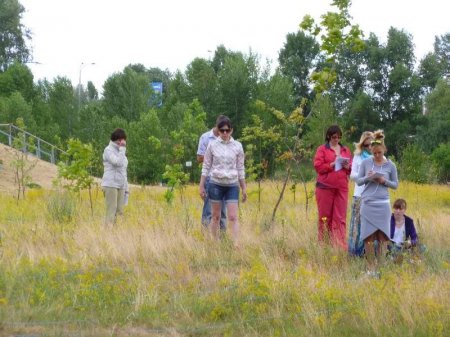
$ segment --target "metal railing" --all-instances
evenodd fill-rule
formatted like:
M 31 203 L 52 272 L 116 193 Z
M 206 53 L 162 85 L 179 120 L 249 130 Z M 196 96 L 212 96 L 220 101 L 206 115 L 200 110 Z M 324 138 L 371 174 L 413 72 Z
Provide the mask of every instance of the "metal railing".
M 12 124 L 0 124 L 0 142 L 5 144 L 11 147 L 13 147 L 14 140 L 18 137 L 23 137 L 23 147 L 22 151 L 30 153 L 35 154 L 37 158 L 47 161 L 54 164 L 59 160 L 61 154 L 66 152 L 50 143 Z M 6 142 L 2 141 L 6 138 Z

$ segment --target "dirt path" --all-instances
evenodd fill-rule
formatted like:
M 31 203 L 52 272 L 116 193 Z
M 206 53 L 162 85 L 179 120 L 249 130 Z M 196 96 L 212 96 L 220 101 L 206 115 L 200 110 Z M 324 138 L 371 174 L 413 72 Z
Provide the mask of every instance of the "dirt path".
M 0 192 L 13 193 L 17 189 L 14 177 L 14 170 L 11 163 L 17 158 L 17 150 L 2 144 L 0 144 Z M 52 188 L 52 180 L 57 177 L 57 166 L 37 158 L 29 154 L 28 159 L 29 163 L 35 163 L 35 167 L 31 170 L 30 174 L 32 178 L 32 182 L 44 188 L 48 189 Z

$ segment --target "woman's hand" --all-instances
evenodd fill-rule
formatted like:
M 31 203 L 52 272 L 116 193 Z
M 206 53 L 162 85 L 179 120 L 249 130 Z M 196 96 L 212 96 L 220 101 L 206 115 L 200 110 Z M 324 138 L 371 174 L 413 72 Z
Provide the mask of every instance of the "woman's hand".
M 245 187 L 244 190 L 243 188 L 241 192 L 242 196 L 242 202 L 246 202 L 247 198 L 247 192 Z
M 202 183 L 199 187 L 199 191 L 200 197 L 204 200 L 206 197 L 206 193 L 205 188 L 203 184 Z

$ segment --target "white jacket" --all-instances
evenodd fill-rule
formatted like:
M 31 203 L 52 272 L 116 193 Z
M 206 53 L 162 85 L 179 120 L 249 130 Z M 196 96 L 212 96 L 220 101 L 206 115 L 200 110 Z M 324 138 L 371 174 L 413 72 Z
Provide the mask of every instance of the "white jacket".
M 127 176 L 127 171 L 128 161 L 125 155 L 126 149 L 125 147 L 120 147 L 114 142 L 110 141 L 109 145 L 104 149 L 103 158 L 104 172 L 101 187 L 111 187 L 121 189 L 128 189 Z

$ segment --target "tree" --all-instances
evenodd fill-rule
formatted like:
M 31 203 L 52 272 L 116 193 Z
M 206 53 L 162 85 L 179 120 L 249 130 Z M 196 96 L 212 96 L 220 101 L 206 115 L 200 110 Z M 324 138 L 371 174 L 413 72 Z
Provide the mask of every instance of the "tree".
M 151 96 L 153 92 L 148 74 L 137 65 L 130 65 L 125 67 L 124 71 L 113 75 L 106 80 L 103 91 L 105 111 L 108 117 L 119 116 L 130 122 L 139 120 L 141 114 L 148 110 Z
M 211 64 L 207 60 L 200 58 L 195 58 L 188 66 L 185 73 L 190 92 L 191 100 L 198 99 L 201 104 L 207 113 L 207 120 L 212 123 L 215 120 L 217 112 L 217 99 L 218 91 L 217 76 Z
M 9 66 L 16 60 L 22 63 L 29 61 L 31 57 L 31 53 L 29 49 L 26 45 L 26 42 L 31 39 L 31 35 L 30 30 L 25 27 L 21 22 L 22 16 L 25 10 L 18 0 L 1 0 L 0 3 L 0 72 L 6 71 Z
M 50 109 L 51 118 L 59 126 L 59 136 L 63 139 L 68 139 L 73 134 L 73 130 L 76 129 L 79 118 L 78 117 L 78 112 L 76 100 L 74 94 L 74 89 L 70 80 L 65 77 L 57 77 L 54 82 L 49 84 L 48 98 L 48 102 Z
M 320 36 L 320 50 L 323 54 L 325 62 L 321 66 L 319 70 L 312 73 L 311 77 L 314 85 L 314 90 L 319 93 L 330 90 L 336 81 L 337 73 L 338 56 L 342 50 L 350 50 L 354 52 L 358 52 L 364 49 L 364 43 L 362 39 L 363 34 L 358 25 L 351 25 L 351 18 L 348 11 L 351 3 L 350 0 L 333 0 L 331 4 L 339 10 L 336 12 L 328 12 L 322 15 L 320 25 L 317 25 L 314 20 L 310 15 L 306 15 L 303 19 L 300 25 L 301 29 L 314 37 Z
M 26 132 L 19 131 L 14 138 L 12 146 L 15 149 L 14 154 L 14 160 L 12 160 L 11 165 L 14 171 L 15 182 L 17 187 L 17 202 L 21 196 L 24 200 L 26 188 L 31 184 L 32 180 L 30 173 L 37 163 L 37 159 L 29 159 L 29 152 L 34 152 L 34 144 L 31 138 L 27 138 Z M 15 123 L 18 128 L 25 131 L 26 127 L 24 123 L 22 118 L 18 118 Z
M 128 131 L 129 136 L 127 142 L 129 165 L 129 174 L 130 180 L 134 180 L 143 183 L 151 183 L 160 182 L 167 160 L 166 155 L 169 151 L 170 143 L 167 136 L 167 132 L 161 126 L 156 110 L 152 109 L 143 113 L 138 121 L 134 121 L 129 124 Z
M 26 66 L 17 62 L 13 62 L 4 73 L 0 73 L 0 96 L 8 96 L 15 92 L 20 92 L 22 96 L 27 102 L 31 102 L 35 95 L 33 80 L 33 75 L 29 68 Z
M 439 80 L 435 88 L 426 98 L 426 113 L 424 117 L 424 123 L 418 126 L 417 141 L 421 148 L 428 153 L 430 153 L 441 144 L 450 142 L 449 128 L 450 130 L 450 83 L 448 83 L 444 80 Z
M 282 75 L 280 71 L 278 70 L 271 76 L 265 74 L 271 71 L 270 70 L 264 71 L 263 77 L 258 84 L 258 89 L 257 100 L 260 100 L 264 102 L 269 106 L 281 111 L 287 115 L 289 111 L 293 110 L 295 106 L 295 96 L 292 81 L 286 76 Z M 249 116 L 253 114 L 248 111 Z M 273 118 L 271 115 L 269 119 Z
M 93 216 L 92 186 L 94 179 L 91 175 L 91 169 L 94 157 L 93 156 L 94 152 L 91 144 L 83 144 L 80 140 L 71 138 L 68 142 L 67 152 L 63 154 L 63 158 L 58 164 L 58 178 L 62 181 L 63 187 L 78 194 L 81 190 L 88 189 L 91 212 Z
M 251 66 L 252 60 L 248 59 L 246 60 L 242 54 L 238 53 L 237 54 L 226 56 L 222 67 L 218 74 L 218 83 L 220 104 L 218 108 L 218 114 L 222 114 L 228 116 L 233 122 L 234 136 L 238 137 L 241 131 L 239 127 L 246 124 L 247 120 L 246 112 L 253 93 L 256 91 L 256 84 L 252 79 L 251 74 Z
M 278 58 L 280 72 L 292 81 L 292 85 L 294 89 L 295 106 L 299 104 L 302 98 L 312 98 L 310 75 L 314 69 L 319 52 L 319 45 L 314 37 L 306 35 L 304 31 L 299 31 L 296 33 L 289 33 L 286 37 L 286 41 L 282 49 L 280 50 Z
M 199 167 L 196 158 L 199 137 L 207 128 L 205 124 L 206 114 L 198 100 L 195 98 L 185 111 L 183 116 L 182 123 L 179 129 L 171 132 L 171 138 L 173 142 L 172 149 L 172 159 L 174 163 L 183 165 L 189 161 L 191 164 L 190 169 L 192 174 L 190 175 L 191 181 L 199 181 L 199 175 L 198 177 Z

